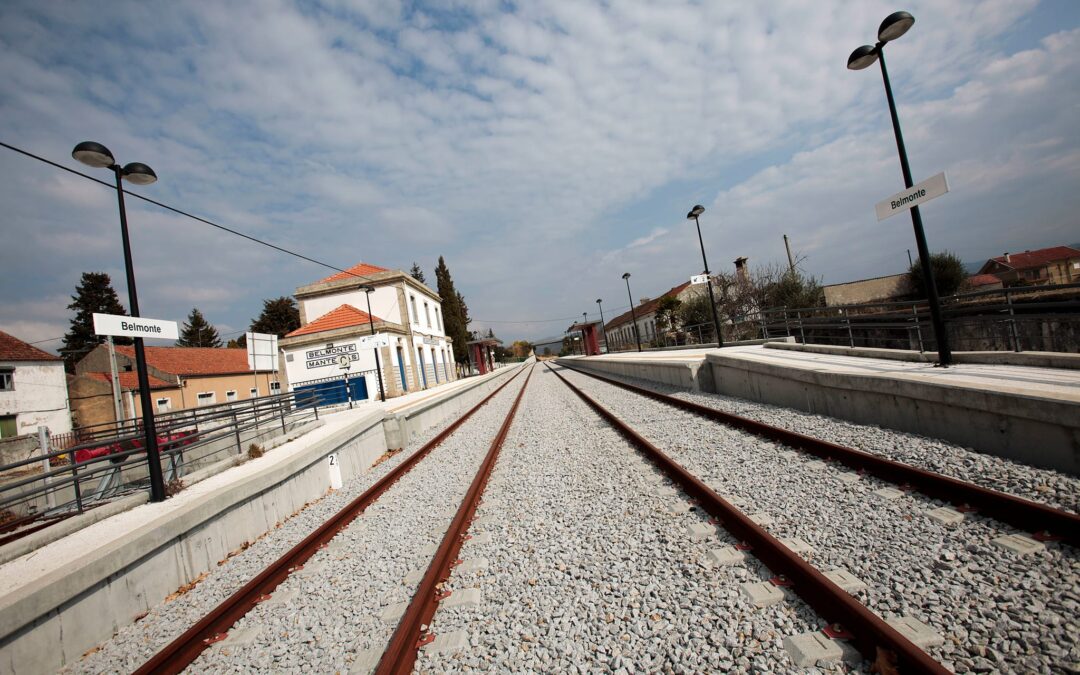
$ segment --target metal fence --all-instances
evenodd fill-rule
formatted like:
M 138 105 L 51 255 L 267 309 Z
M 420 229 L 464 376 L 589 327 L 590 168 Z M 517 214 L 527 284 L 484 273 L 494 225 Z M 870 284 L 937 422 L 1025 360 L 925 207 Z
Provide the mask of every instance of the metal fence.
M 959 350 L 1079 352 L 1080 348 L 1080 283 L 1052 286 L 1018 287 L 959 294 L 942 298 L 942 309 L 952 347 Z M 764 339 L 793 336 L 800 343 L 874 347 L 928 351 L 937 350 L 926 300 L 910 300 L 833 307 L 781 308 L 758 311 L 723 326 L 725 342 L 749 339 Z M 711 323 L 641 336 L 642 348 L 658 348 L 715 343 L 715 332 Z M 638 348 L 635 339 L 625 340 L 608 333 L 608 351 L 626 351 Z
M 48 450 L 26 459 L 0 466 L 0 545 L 121 496 L 149 488 L 149 476 L 141 424 L 137 420 L 120 424 L 103 424 L 58 437 L 59 443 L 47 440 Z M 228 458 L 249 453 L 251 446 L 288 432 L 302 423 L 318 419 L 321 400 L 309 391 L 299 402 L 295 393 L 283 394 L 165 413 L 155 417 L 162 470 L 170 494 L 183 487 L 183 476 Z

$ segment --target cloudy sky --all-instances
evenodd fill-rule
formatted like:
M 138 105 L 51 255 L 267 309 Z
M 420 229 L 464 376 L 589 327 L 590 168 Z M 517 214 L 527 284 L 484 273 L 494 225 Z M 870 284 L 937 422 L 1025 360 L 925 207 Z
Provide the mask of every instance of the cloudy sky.
M 847 71 L 851 49 L 873 41 L 880 19 L 901 7 L 917 16 L 915 27 L 886 51 L 916 181 L 946 170 L 952 192 L 924 207 L 930 249 L 956 251 L 965 261 L 1080 240 L 1080 3 L 1070 0 L 911 1 L 905 8 L 878 1 L 660 2 L 346 2 L 6 2 L 0 5 L 0 140 L 76 169 L 70 148 L 82 139 L 103 142 L 120 160 L 151 164 L 161 180 L 132 190 L 341 268 L 363 261 L 404 270 L 417 260 L 434 286 L 434 262 L 443 254 L 479 328 L 491 327 L 504 339 L 552 336 L 603 298 L 608 319 L 629 305 L 621 275 L 629 271 L 635 297 L 654 296 L 702 269 L 696 234 L 684 214 L 696 202 L 707 208 L 700 222 L 712 269 L 729 270 L 738 255 L 758 265 L 784 261 L 783 235 L 788 234 L 806 272 L 832 283 L 904 271 L 914 242 L 909 217 L 877 222 L 873 204 L 903 187 L 879 70 Z M 71 314 L 66 306 L 82 271 L 107 271 L 126 300 L 114 191 L 0 147 L 0 328 L 30 342 L 63 336 Z M 287 294 L 331 271 L 130 199 L 128 203 L 142 314 L 182 320 L 195 305 L 225 334 L 244 330 L 266 298 Z

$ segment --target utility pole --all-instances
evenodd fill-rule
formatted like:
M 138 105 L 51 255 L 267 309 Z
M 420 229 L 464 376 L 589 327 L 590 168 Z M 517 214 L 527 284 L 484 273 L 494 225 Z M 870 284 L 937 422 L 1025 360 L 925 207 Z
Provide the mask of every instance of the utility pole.
M 907 249 L 907 255 L 909 263 L 909 270 L 912 266 L 913 268 L 913 263 L 910 249 Z
M 118 431 L 125 419 L 123 412 L 123 408 L 121 398 L 121 389 L 119 381 L 113 337 L 107 335 L 107 341 L 110 363 L 111 378 L 114 408 L 115 418 Z
M 789 243 L 788 235 L 784 234 L 783 237 L 787 256 L 789 264 L 789 270 L 793 275 L 795 271 L 795 267 Z

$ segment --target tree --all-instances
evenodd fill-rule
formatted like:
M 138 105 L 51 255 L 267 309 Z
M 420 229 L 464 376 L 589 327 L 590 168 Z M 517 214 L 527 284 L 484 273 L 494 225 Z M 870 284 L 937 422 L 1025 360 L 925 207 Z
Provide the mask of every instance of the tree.
M 422 283 L 426 283 L 425 276 L 422 270 L 418 264 L 414 260 L 414 262 L 409 273 L 413 278 Z
M 449 270 L 442 256 L 440 255 L 436 269 L 437 290 L 440 295 L 445 333 L 453 340 L 453 349 L 455 360 L 459 362 L 468 362 L 468 349 L 466 344 L 469 340 L 469 332 L 467 327 L 470 320 L 468 316 L 468 309 L 461 293 L 456 290 Z
M 258 318 L 253 320 L 250 325 L 250 331 L 260 333 L 276 335 L 280 338 L 301 326 L 299 310 L 294 299 L 288 296 L 282 296 L 277 298 L 264 300 L 262 311 Z M 237 339 L 237 345 L 246 346 L 246 336 L 243 341 Z
M 215 328 L 208 322 L 197 308 L 193 308 L 182 328 L 180 334 L 180 339 L 176 341 L 176 346 L 183 347 L 210 347 L 217 348 L 222 347 L 222 342 Z
M 678 327 L 679 309 L 683 302 L 675 296 L 665 296 L 659 300 L 656 306 L 655 319 L 655 323 L 657 332 L 661 332 L 674 330 Z
M 940 253 L 932 253 L 930 257 L 930 264 L 939 296 L 943 296 L 955 294 L 961 289 L 968 276 L 963 264 L 959 257 L 947 250 Z M 920 259 L 916 259 L 910 268 L 908 273 L 910 277 L 912 289 L 917 298 L 927 298 L 927 291 Z
M 511 348 L 512 352 L 515 357 L 522 358 L 527 357 L 534 347 L 530 342 L 523 340 L 517 340 L 512 343 Z
M 62 352 L 67 371 L 74 372 L 74 364 L 80 360 L 96 346 L 105 342 L 105 337 L 96 335 L 93 325 L 93 313 L 100 313 L 127 316 L 127 312 L 121 303 L 116 292 L 112 287 L 110 276 L 106 273 L 84 272 L 71 303 L 66 308 L 75 311 L 75 316 L 71 321 L 69 331 L 64 337 Z M 113 339 L 116 344 L 127 345 L 133 343 L 130 338 L 118 337 Z

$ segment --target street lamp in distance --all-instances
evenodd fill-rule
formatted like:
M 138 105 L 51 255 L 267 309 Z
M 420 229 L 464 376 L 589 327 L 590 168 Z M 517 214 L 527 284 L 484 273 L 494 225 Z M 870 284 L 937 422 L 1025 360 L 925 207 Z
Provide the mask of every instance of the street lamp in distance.
M 118 200 L 130 315 L 135 318 L 140 316 L 127 222 L 122 180 L 139 185 L 150 185 L 158 179 L 155 173 L 147 164 L 134 162 L 121 167 L 115 160 L 113 154 L 103 145 L 90 140 L 76 144 L 71 156 L 82 163 L 95 168 L 108 168 L 114 173 Z M 166 496 L 150 390 L 143 338 L 134 337 L 134 346 L 143 422 L 144 436 L 151 490 L 151 501 L 157 502 L 164 501 Z
M 380 401 L 385 402 L 385 395 L 382 377 L 381 364 L 379 354 L 379 347 L 373 344 L 373 348 L 376 364 L 376 375 L 379 388 L 380 397 Z M 369 323 L 370 335 L 375 336 L 373 321 L 373 316 L 371 310 L 370 293 L 376 291 L 373 286 L 366 284 L 361 286 L 357 289 L 365 293 L 367 301 L 367 306 L 369 318 Z
M 626 282 L 628 292 L 628 296 L 630 300 L 630 309 L 632 317 L 633 328 L 637 346 L 637 351 L 641 352 L 642 350 L 639 330 L 636 319 L 636 313 L 634 309 L 634 304 L 629 285 L 629 279 L 631 274 L 627 272 L 622 275 L 622 277 Z
M 607 349 L 607 353 L 610 353 L 610 345 L 607 338 L 606 333 L 606 325 L 604 324 L 604 320 L 602 312 L 602 299 L 597 298 L 596 302 L 598 305 L 601 322 L 603 337 L 605 345 L 605 349 Z
M 722 333 L 713 291 L 710 272 L 708 266 L 700 228 L 699 217 L 705 210 L 702 205 L 696 205 L 687 213 L 687 219 L 693 219 L 696 225 L 704 266 L 704 273 L 706 277 L 711 310 L 718 347 L 723 347 Z

